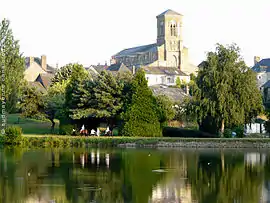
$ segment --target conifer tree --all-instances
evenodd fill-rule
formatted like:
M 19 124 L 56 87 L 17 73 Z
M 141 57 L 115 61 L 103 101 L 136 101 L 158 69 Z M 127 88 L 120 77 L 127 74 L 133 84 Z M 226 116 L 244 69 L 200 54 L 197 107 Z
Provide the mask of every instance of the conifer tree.
M 148 88 L 147 81 L 145 78 L 145 74 L 143 70 L 139 69 L 136 74 L 132 82 L 132 95 L 131 104 L 127 108 L 126 112 L 124 112 L 123 117 L 123 126 L 121 132 L 122 136 L 146 136 L 150 137 L 155 136 L 161 136 L 161 129 L 158 115 L 156 105 L 155 107 L 156 102 L 154 97 L 150 89 Z

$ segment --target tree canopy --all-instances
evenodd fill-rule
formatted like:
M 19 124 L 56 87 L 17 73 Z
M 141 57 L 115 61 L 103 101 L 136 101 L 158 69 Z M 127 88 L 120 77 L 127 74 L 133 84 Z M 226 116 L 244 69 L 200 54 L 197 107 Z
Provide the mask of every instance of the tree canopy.
M 161 130 L 158 113 L 158 110 L 156 106 L 156 102 L 154 97 L 151 91 L 148 87 L 147 82 L 144 71 L 141 69 L 139 69 L 136 74 L 132 82 L 132 97 L 131 102 L 127 108 L 126 112 L 124 112 L 123 117 L 124 122 L 122 131 L 122 135 L 131 136 L 161 136 Z
M 191 110 L 196 112 L 201 131 L 205 131 L 214 130 L 210 133 L 217 133 L 220 131 L 223 133 L 225 127 L 230 127 L 244 124 L 249 122 L 263 110 L 262 99 L 260 92 L 256 84 L 256 77 L 252 70 L 247 67 L 240 55 L 240 49 L 234 44 L 228 46 L 224 46 L 220 44 L 217 44 L 216 51 L 207 53 L 207 58 L 203 66 L 199 71 L 194 85 L 192 95 L 193 93 L 192 105 L 189 106 Z
M 1 74 L 1 78 L 0 83 L 4 91 L 5 92 L 1 91 L 1 95 L 5 97 L 5 100 L 1 100 L 3 104 L 5 101 L 5 111 L 10 112 L 14 111 L 16 107 L 17 102 L 21 92 L 21 88 L 23 85 L 24 79 L 23 81 L 24 75 L 23 75 L 25 68 L 25 62 L 24 58 L 20 52 L 19 41 L 14 38 L 13 33 L 10 27 L 10 21 L 4 18 L 0 23 L 0 58 Z

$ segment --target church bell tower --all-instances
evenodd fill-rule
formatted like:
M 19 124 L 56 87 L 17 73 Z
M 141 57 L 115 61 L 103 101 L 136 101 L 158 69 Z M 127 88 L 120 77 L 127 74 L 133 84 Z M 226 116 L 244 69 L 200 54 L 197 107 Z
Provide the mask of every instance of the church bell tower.
M 157 16 L 157 45 L 159 46 L 164 45 L 164 60 L 166 61 L 167 67 L 175 67 L 180 69 L 183 64 L 183 48 L 182 27 L 182 17 L 184 16 L 174 11 L 170 9 L 166 11 Z

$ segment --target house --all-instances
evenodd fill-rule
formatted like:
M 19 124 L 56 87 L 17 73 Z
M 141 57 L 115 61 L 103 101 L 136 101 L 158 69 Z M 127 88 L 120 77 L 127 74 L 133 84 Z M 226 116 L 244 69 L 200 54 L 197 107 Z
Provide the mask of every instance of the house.
M 106 65 L 99 65 L 101 64 L 95 65 L 90 65 L 89 67 L 85 67 L 85 68 L 92 76 L 96 76 L 98 75 L 103 71 L 107 70 L 108 67 L 106 63 L 104 64 Z
M 254 58 L 254 65 L 251 69 L 255 72 L 257 73 L 257 83 L 259 88 L 263 91 L 262 85 L 263 87 L 270 79 L 270 58 L 260 59 L 260 57 L 256 56 Z
M 187 88 L 186 87 L 185 91 L 180 88 L 169 87 L 164 85 L 154 85 L 156 86 L 152 86 L 148 87 L 152 90 L 154 96 L 164 95 L 171 99 L 173 102 L 177 102 L 179 103 L 183 102 L 185 98 L 190 97 L 189 92 L 188 93 L 189 89 Z
M 40 74 L 44 74 L 48 73 L 53 74 L 56 72 L 56 69 L 52 67 L 47 64 L 47 59 L 45 55 L 42 55 L 41 58 L 35 57 L 30 56 L 25 58 L 26 69 L 24 72 L 24 77 L 26 81 L 30 82 L 34 82 Z
M 113 74 L 117 74 L 119 71 L 119 73 L 122 72 L 128 72 L 132 73 L 132 70 L 127 67 L 124 63 L 117 63 L 119 64 L 114 64 L 110 65 L 107 69 L 107 71 L 109 71 Z
M 146 78 L 148 82 L 148 86 L 156 85 L 160 85 L 175 86 L 177 78 L 179 78 L 182 83 L 189 83 L 190 81 L 190 76 L 186 74 L 180 70 L 176 68 L 158 67 L 157 67 L 146 66 L 141 68 L 144 69 Z
M 183 37 L 182 33 L 183 29 L 183 15 L 169 9 L 157 16 L 157 36 L 156 43 L 125 49 L 112 56 L 111 64 L 124 64 L 130 68 L 134 66 L 138 68 L 145 66 L 152 67 L 152 68 L 159 67 L 163 67 L 177 69 L 186 74 L 186 75 L 190 75 L 192 73 L 196 74 L 198 67 L 190 63 L 188 57 L 188 48 L 184 47 L 183 42 Z

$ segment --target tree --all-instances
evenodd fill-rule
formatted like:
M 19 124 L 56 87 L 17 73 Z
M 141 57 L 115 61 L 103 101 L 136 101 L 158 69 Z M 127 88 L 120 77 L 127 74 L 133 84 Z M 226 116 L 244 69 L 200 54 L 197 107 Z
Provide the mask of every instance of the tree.
M 2 76 L 0 82 L 3 91 L 1 91 L 1 99 L 4 95 L 5 100 L 2 99 L 2 104 L 6 103 L 5 104 L 5 111 L 10 112 L 14 111 L 16 107 L 17 102 L 21 92 L 21 88 L 23 85 L 23 81 L 24 75 L 23 75 L 25 68 L 25 61 L 20 51 L 19 41 L 15 40 L 13 33 L 10 27 L 10 21 L 4 18 L 0 24 L 0 63 Z
M 43 97 L 42 93 L 38 91 L 37 90 L 36 88 L 29 86 L 25 86 L 23 89 L 22 96 L 20 100 L 19 106 L 22 112 L 22 116 L 25 117 L 29 117 L 29 118 L 34 116 L 37 115 L 41 116 L 44 108 Z
M 193 102 L 193 110 L 197 113 L 199 125 L 201 130 L 216 133 L 221 132 L 222 135 L 225 127 L 231 127 L 243 124 L 249 122 L 253 117 L 258 115 L 263 110 L 262 101 L 259 90 L 257 88 L 255 74 L 250 69 L 249 70 L 240 56 L 240 49 L 234 44 L 230 45 L 226 47 L 217 43 L 216 52 L 209 52 L 204 66 L 200 69 L 194 86 L 192 104 Z
M 176 82 L 176 87 L 181 88 L 181 81 L 179 77 L 177 77 Z
M 132 97 L 131 102 L 128 106 L 126 112 L 123 113 L 123 119 L 124 123 L 121 131 L 122 135 L 127 136 L 161 136 L 161 130 L 158 116 L 157 111 L 155 104 L 156 104 L 154 97 L 150 89 L 148 88 L 147 81 L 145 78 L 145 74 L 143 70 L 139 69 L 136 74 L 132 82 Z
M 90 116 L 97 118 L 114 119 L 119 113 L 122 109 L 123 103 L 122 92 L 124 84 L 121 80 L 117 80 L 111 73 L 106 71 L 102 71 L 100 75 L 98 75 L 97 79 L 93 81 L 85 81 L 84 84 L 78 84 L 76 88 L 73 92 L 74 92 L 74 106 L 72 118 L 77 119 L 86 118 Z
M 166 126 L 168 121 L 172 120 L 175 116 L 176 112 L 173 106 L 173 103 L 171 99 L 165 95 L 158 95 L 156 98 L 157 107 L 159 116 L 159 122 L 160 122 L 162 126 Z

